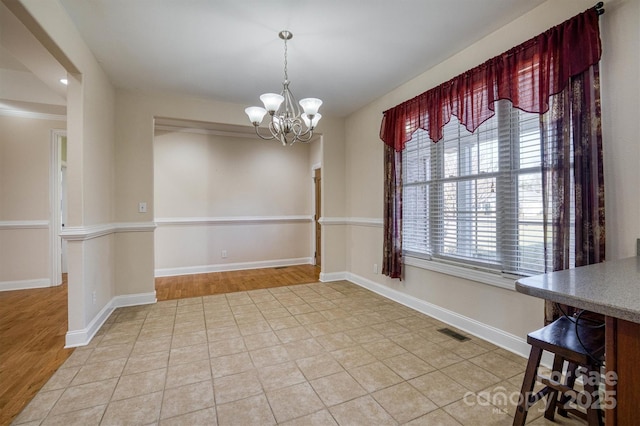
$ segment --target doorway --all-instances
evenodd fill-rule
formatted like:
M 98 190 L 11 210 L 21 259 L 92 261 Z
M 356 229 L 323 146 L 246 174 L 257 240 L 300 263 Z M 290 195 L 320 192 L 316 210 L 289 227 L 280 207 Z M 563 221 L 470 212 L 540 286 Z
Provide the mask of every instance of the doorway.
M 321 225 L 320 221 L 321 217 L 321 168 L 316 168 L 314 170 L 314 174 L 313 181 L 314 179 L 315 209 L 314 216 L 315 238 L 315 251 L 314 262 L 317 267 L 321 267 Z
M 63 281 L 62 274 L 67 272 L 67 242 L 62 239 L 60 235 L 66 222 L 67 214 L 66 153 L 67 135 L 65 130 L 51 130 L 51 137 L 50 164 L 50 200 L 51 204 L 50 209 L 50 251 L 51 255 L 50 264 L 50 274 L 51 286 L 61 285 Z

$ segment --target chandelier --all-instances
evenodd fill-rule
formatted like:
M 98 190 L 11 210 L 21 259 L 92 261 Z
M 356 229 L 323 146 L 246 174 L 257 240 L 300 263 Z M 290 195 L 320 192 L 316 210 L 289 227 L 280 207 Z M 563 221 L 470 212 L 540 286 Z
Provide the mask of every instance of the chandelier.
M 289 82 L 287 70 L 287 41 L 294 37 L 291 32 L 284 30 L 279 33 L 279 37 L 284 41 L 284 75 L 283 88 L 280 94 L 270 93 L 262 94 L 260 98 L 265 108 L 256 106 L 248 107 L 245 111 L 254 127 L 257 135 L 264 140 L 278 139 L 284 146 L 299 142 L 309 142 L 313 136 L 313 132 L 321 117 L 318 111 L 323 101 L 316 98 L 303 98 L 299 103 L 304 112 L 301 114 L 295 99 L 289 88 Z M 268 129 L 271 135 L 265 136 L 260 133 L 259 127 L 267 113 L 269 114 Z

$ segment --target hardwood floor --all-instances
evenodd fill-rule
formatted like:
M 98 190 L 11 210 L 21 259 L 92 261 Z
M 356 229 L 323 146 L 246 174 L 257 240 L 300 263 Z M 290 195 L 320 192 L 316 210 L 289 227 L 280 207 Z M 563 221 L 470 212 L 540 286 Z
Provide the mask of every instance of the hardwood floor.
M 12 420 L 34 396 L 60 366 L 72 353 L 74 349 L 64 349 L 68 321 L 67 314 L 67 285 L 65 276 L 61 286 L 38 289 L 0 292 L 0 425 L 9 424 Z
M 67 287 L 66 275 L 62 286 L 40 289 L 0 292 L 0 425 L 9 424 L 22 410 L 59 367 L 72 353 L 74 349 L 64 349 L 68 321 L 67 314 Z M 157 278 L 155 282 L 158 301 L 174 299 L 309 283 L 318 281 L 320 268 L 310 265 L 300 265 L 287 267 L 213 273 L 183 276 Z
M 156 290 L 156 296 L 159 301 L 164 300 L 194 297 L 216 294 L 284 286 L 317 282 L 319 278 L 320 268 L 312 265 L 299 265 L 285 267 L 258 269 L 212 273 L 156 278 L 155 282 Z

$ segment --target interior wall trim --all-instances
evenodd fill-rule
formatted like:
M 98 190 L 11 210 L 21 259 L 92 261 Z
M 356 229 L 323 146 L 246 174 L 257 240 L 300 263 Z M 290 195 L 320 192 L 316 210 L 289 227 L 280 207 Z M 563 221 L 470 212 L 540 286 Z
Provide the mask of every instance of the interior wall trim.
M 67 122 L 67 116 L 65 115 L 51 114 L 38 112 L 26 111 L 11 109 L 0 109 L 0 116 L 4 116 L 24 118 L 56 121 L 60 121 Z
M 13 281 L 0 281 L 0 291 L 6 291 L 19 290 L 40 288 L 51 287 L 51 280 L 48 278 L 42 278 L 40 279 L 19 280 Z
M 59 236 L 68 241 L 82 241 L 122 232 L 151 232 L 155 230 L 156 226 L 155 222 L 126 222 L 124 223 L 114 223 L 93 225 L 74 227 L 65 227 Z
M 156 303 L 156 292 L 154 292 L 118 296 L 114 297 L 105 306 L 91 321 L 86 327 L 80 330 L 68 331 L 65 338 L 65 348 L 69 348 L 85 346 L 91 342 L 91 340 L 109 317 L 114 310 L 120 307 L 132 306 L 150 304 Z
M 383 219 L 379 218 L 355 217 L 323 217 L 318 220 L 321 225 L 346 225 L 357 226 L 378 227 L 382 228 L 384 224 Z
M 23 229 L 48 229 L 49 225 L 49 220 L 21 220 L 19 221 L 0 221 L 0 230 Z
M 292 266 L 299 265 L 313 264 L 313 257 L 306 257 L 304 258 L 282 259 L 260 261 L 250 262 L 192 266 L 156 269 L 155 272 L 155 277 L 162 277 L 208 273 L 267 268 Z
M 226 217 L 192 217 L 170 218 L 156 218 L 155 223 L 159 226 L 174 226 L 197 225 L 219 225 L 256 224 L 303 223 L 313 221 L 313 215 L 292 215 L 290 216 L 248 216 Z

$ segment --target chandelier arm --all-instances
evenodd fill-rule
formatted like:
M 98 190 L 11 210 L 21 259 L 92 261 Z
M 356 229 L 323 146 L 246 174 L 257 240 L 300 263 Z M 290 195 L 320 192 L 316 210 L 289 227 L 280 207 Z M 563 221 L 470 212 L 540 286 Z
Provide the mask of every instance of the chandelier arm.
M 291 145 L 297 142 L 309 142 L 313 136 L 313 124 L 315 115 L 322 101 L 314 98 L 303 99 L 305 105 L 302 105 L 305 113 L 301 114 L 302 110 L 289 88 L 288 71 L 288 47 L 287 42 L 294 35 L 288 31 L 284 30 L 279 33 L 279 37 L 284 41 L 284 75 L 283 88 L 281 94 L 282 99 L 271 99 L 279 96 L 272 94 L 265 94 L 260 97 L 271 116 L 267 128 L 272 136 L 264 136 L 258 131 L 259 124 L 255 122 L 255 111 L 249 111 L 245 110 L 254 124 L 256 135 L 265 140 L 278 140 L 285 146 Z M 316 122 L 322 117 L 318 114 Z
M 271 133 L 271 137 L 266 137 L 259 133 L 258 128 L 259 130 L 259 126 L 254 126 L 255 131 L 256 135 L 260 137 L 261 139 L 266 140 L 271 140 L 275 139 L 275 134 L 274 136 L 272 131 Z

